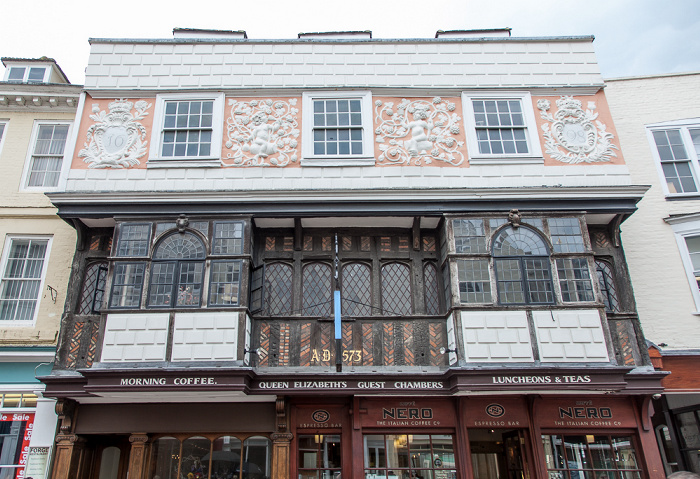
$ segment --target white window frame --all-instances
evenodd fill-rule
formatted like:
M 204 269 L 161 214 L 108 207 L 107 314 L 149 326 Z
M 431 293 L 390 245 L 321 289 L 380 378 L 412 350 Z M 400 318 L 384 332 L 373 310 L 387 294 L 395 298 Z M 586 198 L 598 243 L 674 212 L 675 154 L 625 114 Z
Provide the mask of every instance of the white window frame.
M 646 125 L 647 136 L 656 167 L 665 197 L 700 197 L 700 160 L 696 151 L 689 133 L 689 129 L 700 129 L 700 118 L 687 119 Z M 688 156 L 688 160 L 693 177 L 697 190 L 696 192 L 691 192 L 673 193 L 669 190 L 656 143 L 652 133 L 663 130 L 680 130 L 685 149 Z
M 690 289 L 692 294 L 696 310 L 692 313 L 700 316 L 700 291 L 694 274 L 694 270 L 685 238 L 691 237 L 700 236 L 700 214 L 692 214 L 676 218 L 666 218 L 665 221 L 670 224 L 675 237 Z
M 53 236 L 13 235 L 7 234 L 3 247 L 2 258 L 0 262 L 0 285 L 4 276 L 10 251 L 15 240 L 46 240 L 47 244 L 41 276 L 39 290 L 39 294 L 36 300 L 36 306 L 34 311 L 34 315 L 31 321 L 27 320 L 4 320 L 0 321 L 0 327 L 32 327 L 35 325 L 39 312 L 45 286 L 52 244 Z
M 221 156 L 223 145 L 224 99 L 224 93 L 210 93 L 167 94 L 159 94 L 156 98 L 149 156 L 147 166 L 151 168 L 156 167 L 166 168 L 173 167 L 217 167 L 221 165 Z M 165 104 L 169 101 L 193 101 L 191 100 L 213 101 L 211 150 L 209 156 L 187 157 L 165 157 L 161 156 L 165 110 Z
M 4 81 L 8 82 L 25 83 L 48 83 L 51 75 L 52 68 L 52 64 L 36 63 L 29 63 L 27 64 L 9 64 L 6 69 Z M 44 75 L 41 81 L 36 81 L 36 80 L 29 82 L 28 78 L 31 68 L 45 68 Z M 25 68 L 24 74 L 22 80 L 9 80 L 11 70 L 15 68 Z
M 374 144 L 374 134 L 372 102 L 372 96 L 371 91 L 335 91 L 331 92 L 323 91 L 302 93 L 302 158 L 301 162 L 302 166 L 371 166 L 375 165 Z M 355 154 L 341 155 L 314 155 L 313 135 L 314 115 L 313 101 L 325 99 L 361 99 L 363 139 L 362 143 L 363 153 L 359 155 Z
M 2 153 L 2 151 L 6 136 L 7 136 L 7 132 L 9 123 L 9 120 L 3 120 L 0 120 L 0 126 L 4 127 L 0 133 L 0 156 Z
M 27 153 L 20 185 L 20 191 L 31 192 L 47 192 L 60 190 L 62 186 L 62 181 L 66 174 L 70 160 L 66 158 L 66 153 L 69 149 L 72 136 L 73 122 L 64 120 L 35 120 Z M 31 165 L 38 136 L 40 127 L 46 125 L 67 125 L 69 127 L 62 157 L 61 169 L 57 185 L 52 187 L 38 186 L 28 186 Z
M 462 98 L 466 138 L 470 164 L 543 164 L 544 162 L 537 125 L 533 108 L 531 94 L 524 91 L 462 91 Z M 475 118 L 472 100 L 478 99 L 495 100 L 520 100 L 525 124 L 524 128 L 529 150 L 528 153 L 496 154 L 483 154 L 479 152 L 479 148 L 476 131 Z

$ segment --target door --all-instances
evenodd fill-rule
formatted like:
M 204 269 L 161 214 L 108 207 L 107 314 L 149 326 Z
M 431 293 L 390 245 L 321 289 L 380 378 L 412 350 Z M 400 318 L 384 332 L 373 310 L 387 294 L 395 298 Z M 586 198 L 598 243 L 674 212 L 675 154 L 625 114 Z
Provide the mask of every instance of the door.
M 102 437 L 95 441 L 96 446 L 95 451 L 95 463 L 90 478 L 93 479 L 127 479 L 127 474 L 130 445 L 128 438 L 116 436 L 114 437 Z
M 489 429 L 469 429 L 470 452 L 474 479 L 526 479 L 530 478 L 525 450 L 525 438 L 523 430 Z

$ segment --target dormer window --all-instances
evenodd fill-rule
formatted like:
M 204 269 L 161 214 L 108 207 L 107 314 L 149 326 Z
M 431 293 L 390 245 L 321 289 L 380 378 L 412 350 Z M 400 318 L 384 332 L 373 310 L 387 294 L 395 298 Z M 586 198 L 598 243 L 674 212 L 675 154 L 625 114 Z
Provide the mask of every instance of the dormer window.
M 8 68 L 6 75 L 6 81 L 10 82 L 27 83 L 42 83 L 46 82 L 46 79 L 48 68 L 44 66 L 12 66 Z

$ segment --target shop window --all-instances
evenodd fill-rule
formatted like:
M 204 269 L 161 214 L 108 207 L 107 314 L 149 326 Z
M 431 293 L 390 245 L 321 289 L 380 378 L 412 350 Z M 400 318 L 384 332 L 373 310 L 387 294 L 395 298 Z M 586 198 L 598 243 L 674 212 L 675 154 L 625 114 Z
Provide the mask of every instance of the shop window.
M 258 436 L 248 438 L 244 441 L 241 458 L 241 462 L 234 472 L 241 478 L 262 479 L 271 477 L 271 442 L 268 438 Z
M 606 311 L 613 313 L 621 311 L 620 304 L 618 299 L 616 287 L 611 263 L 604 260 L 596 259 L 596 270 L 599 287 L 601 291 Z
M 621 477 L 639 479 L 643 477 L 632 437 L 625 436 L 594 435 L 542 435 L 546 464 L 550 477 L 574 478 L 579 477 L 605 477 L 609 479 Z
M 694 410 L 676 414 L 675 417 L 680 438 L 681 453 L 684 457 L 686 463 L 692 472 L 700 473 L 700 410 Z
M 342 452 L 340 435 L 330 435 L 318 434 L 314 435 L 298 435 L 298 479 L 315 479 L 322 478 L 334 479 L 340 477 Z
M 412 314 L 410 269 L 407 265 L 400 263 L 390 263 L 383 266 L 381 272 L 381 282 L 382 310 L 384 315 L 408 315 Z
M 331 317 L 333 308 L 332 277 L 331 267 L 323 263 L 311 263 L 303 267 L 302 292 L 302 299 L 303 315 L 310 316 Z
M 400 435 L 363 435 L 365 479 L 416 477 L 431 478 L 435 477 L 456 478 L 456 465 L 452 435 L 443 435 L 404 434 Z
M 102 452 L 100 460 L 100 464 L 99 479 L 118 479 L 119 463 L 121 452 L 118 447 L 113 446 L 105 448 Z
M 22 414 L 4 414 L 0 415 L 0 477 L 7 478 L 24 477 L 24 468 L 27 460 L 22 461 L 22 453 L 29 449 L 30 433 L 33 427 L 34 417 L 34 413 L 24 413 Z M 19 415 L 22 420 L 17 420 Z
M 495 269 L 498 288 L 498 296 L 500 304 L 550 304 L 554 302 L 554 298 L 549 256 L 549 250 L 544 240 L 537 233 L 530 229 L 522 226 L 517 229 L 511 226 L 499 231 L 493 241 L 493 255 L 495 259 Z
M 107 262 L 91 263 L 86 269 L 85 275 L 78 308 L 78 315 L 85 315 L 98 314 L 100 311 L 104 295 L 107 272 Z
M 342 292 L 341 296 L 342 314 L 345 316 L 368 316 L 372 314 L 371 307 L 371 270 L 368 265 L 360 263 L 350 263 L 343 266 L 342 273 Z
M 31 238 L 11 237 L 7 240 L 1 268 L 2 274 L 0 278 L 0 321 L 15 322 L 19 324 L 34 321 L 38 313 L 38 308 L 46 271 L 46 265 L 51 242 L 51 238 Z

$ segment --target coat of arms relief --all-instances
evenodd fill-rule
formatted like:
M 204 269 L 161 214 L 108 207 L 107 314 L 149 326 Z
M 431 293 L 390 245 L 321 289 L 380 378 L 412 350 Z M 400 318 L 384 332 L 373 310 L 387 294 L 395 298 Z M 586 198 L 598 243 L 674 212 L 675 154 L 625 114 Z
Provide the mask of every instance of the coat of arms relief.
M 293 98 L 287 101 L 270 99 L 243 101 L 229 99 L 230 115 L 226 120 L 227 136 L 225 147 L 232 151 L 224 158 L 233 162 L 224 161 L 223 166 L 266 166 L 283 167 L 298 160 L 297 151 L 299 133 L 297 116 L 299 111 L 296 107 L 297 99 Z
M 108 104 L 109 113 L 100 109 L 99 105 L 93 104 L 92 113 L 89 118 L 96 122 L 89 127 L 83 149 L 79 151 L 78 156 L 83 157 L 89 168 L 128 168 L 140 164 L 140 159 L 147 153 L 146 128 L 139 122 L 148 115 L 147 110 L 153 105 L 143 100 L 139 100 L 135 104 L 125 99 L 118 99 Z
M 375 136 L 381 152 L 377 163 L 411 165 L 417 166 L 436 162 L 442 162 L 457 166 L 464 162 L 464 156 L 460 149 L 465 143 L 454 138 L 460 133 L 460 118 L 455 112 L 456 104 L 436 97 L 431 101 L 402 99 L 395 108 L 393 102 L 375 101 Z
M 619 149 L 610 141 L 615 137 L 612 133 L 606 131 L 606 125 L 598 120 L 598 114 L 594 112 L 596 104 L 592 101 L 588 103 L 588 109 L 583 110 L 581 101 L 569 96 L 564 96 L 555 102 L 558 109 L 553 115 L 549 112 L 551 105 L 550 101 L 546 99 L 538 99 L 537 106 L 541 113 L 541 117 L 548 122 L 542 125 L 543 135 L 545 142 L 545 151 L 554 159 L 561 162 L 570 164 L 604 162 L 608 162 L 617 156 L 613 150 Z

